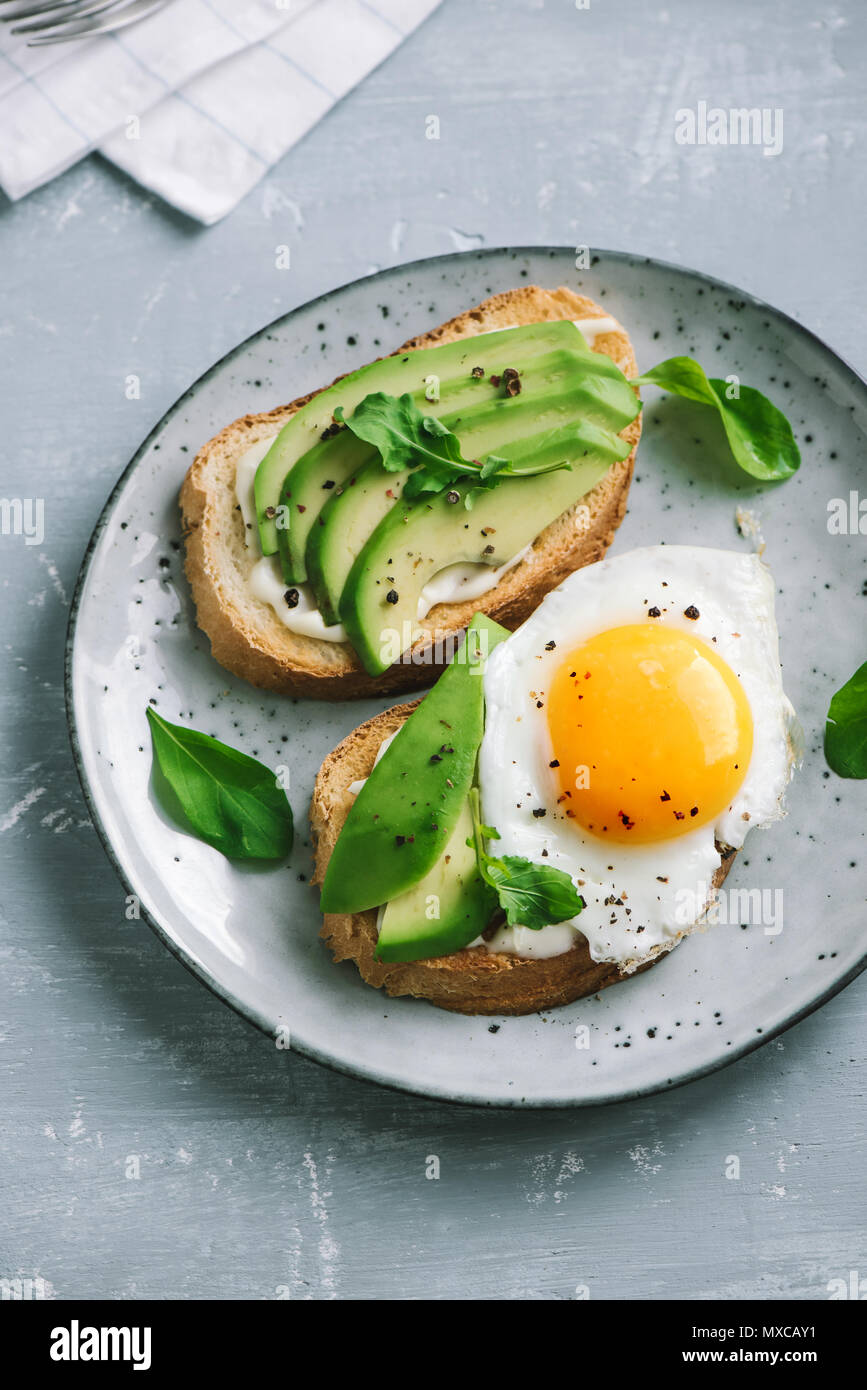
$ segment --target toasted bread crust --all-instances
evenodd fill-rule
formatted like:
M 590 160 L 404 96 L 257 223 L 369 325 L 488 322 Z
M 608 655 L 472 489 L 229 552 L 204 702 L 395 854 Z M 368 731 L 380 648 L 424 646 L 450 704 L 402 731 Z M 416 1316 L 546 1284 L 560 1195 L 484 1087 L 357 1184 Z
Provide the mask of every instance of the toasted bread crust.
M 366 984 L 384 988 L 388 995 L 420 997 L 445 1010 L 471 1015 L 523 1015 L 566 1004 L 599 991 L 625 977 L 615 964 L 595 962 L 583 937 L 565 953 L 546 959 L 529 959 L 475 948 L 440 957 L 407 963 L 385 964 L 373 958 L 376 944 L 376 909 L 354 914 L 325 914 L 321 933 L 337 962 L 353 960 Z M 349 789 L 353 782 L 369 775 L 381 742 L 396 731 L 420 702 L 414 701 L 386 710 L 355 729 L 327 756 L 316 779 L 310 813 L 315 851 L 314 885 L 322 883 L 330 856 L 354 799 Z M 713 880 L 714 890 L 722 884 L 736 855 L 719 847 L 722 860 Z M 660 958 L 661 952 L 630 973 L 647 970 Z
M 180 503 L 186 548 L 185 568 L 195 602 L 198 624 L 210 639 L 213 657 L 225 668 L 256 686 L 286 694 L 341 700 L 415 689 L 430 684 L 443 662 L 402 660 L 378 678 L 367 675 L 350 644 L 330 643 L 292 633 L 266 604 L 251 596 L 246 580 L 258 556 L 246 550 L 243 524 L 235 504 L 234 478 L 237 459 L 250 446 L 272 434 L 319 391 L 263 414 L 245 416 L 225 428 L 199 451 L 181 487 Z M 463 630 L 474 612 L 481 611 L 510 629 L 518 626 L 569 573 L 603 557 L 623 517 L 641 425 L 640 415 L 621 434 L 633 446 L 627 460 L 614 464 L 597 486 L 538 536 L 529 554 L 480 599 L 434 606 L 424 623 L 424 632 L 412 650 L 418 654 L 436 638 L 441 652 L 448 653 L 447 637 Z M 514 324 L 547 320 L 604 317 L 604 311 L 591 300 L 563 288 L 553 291 L 527 286 L 494 296 L 433 330 L 408 341 L 397 352 L 439 344 Z M 631 342 L 624 332 L 600 333 L 594 346 L 617 362 L 628 376 L 637 373 Z

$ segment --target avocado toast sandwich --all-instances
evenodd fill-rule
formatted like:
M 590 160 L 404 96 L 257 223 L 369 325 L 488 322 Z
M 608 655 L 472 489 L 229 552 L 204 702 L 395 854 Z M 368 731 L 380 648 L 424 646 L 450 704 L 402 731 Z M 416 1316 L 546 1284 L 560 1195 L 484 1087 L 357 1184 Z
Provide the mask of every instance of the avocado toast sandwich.
M 210 639 L 213 655 L 228 670 L 267 690 L 339 700 L 426 686 L 447 663 L 474 612 L 480 611 L 513 629 L 569 574 L 604 555 L 623 516 L 640 428 L 638 393 L 624 379 L 637 371 L 629 337 L 595 302 L 563 288 L 550 291 L 527 285 L 495 296 L 367 366 L 290 405 L 232 423 L 200 450 L 183 483 L 180 498 L 189 579 L 200 626 Z

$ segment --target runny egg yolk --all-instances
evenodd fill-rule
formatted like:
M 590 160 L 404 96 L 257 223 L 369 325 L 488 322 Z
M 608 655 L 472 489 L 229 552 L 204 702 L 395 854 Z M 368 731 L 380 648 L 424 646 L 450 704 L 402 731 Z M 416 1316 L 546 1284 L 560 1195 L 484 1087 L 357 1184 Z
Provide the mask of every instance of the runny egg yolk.
M 621 842 L 652 842 L 673 839 L 712 821 L 729 806 L 748 769 L 754 739 L 751 709 L 739 680 L 710 644 L 687 632 L 655 621 L 609 629 L 576 648 L 558 669 L 545 704 L 560 792 L 559 807 L 570 819 L 595 836 Z

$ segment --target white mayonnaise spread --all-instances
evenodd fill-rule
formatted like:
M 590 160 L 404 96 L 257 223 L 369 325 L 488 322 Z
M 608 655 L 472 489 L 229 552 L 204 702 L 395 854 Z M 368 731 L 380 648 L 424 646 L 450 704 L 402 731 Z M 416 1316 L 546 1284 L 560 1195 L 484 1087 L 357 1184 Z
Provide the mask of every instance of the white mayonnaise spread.
M 245 528 L 246 543 L 248 548 L 258 544 L 258 536 L 254 492 L 255 475 L 259 464 L 269 450 L 276 435 L 272 435 L 260 440 L 245 451 L 239 459 L 236 466 L 235 485 L 236 500 L 240 508 Z
M 305 584 L 291 585 L 291 592 L 297 595 L 297 602 L 290 608 L 285 597 L 289 588 L 282 574 L 279 556 L 261 556 L 254 566 L 249 579 L 250 591 L 261 601 L 271 606 L 277 616 L 286 627 L 297 634 L 325 641 L 344 642 L 348 639 L 342 624 L 327 625 L 317 605 L 311 585 Z
M 547 926 L 539 930 L 535 930 L 520 926 L 502 926 L 488 941 L 479 936 L 471 945 L 484 947 L 491 953 L 513 954 L 528 958 L 547 959 L 563 954 L 570 949 L 581 935 L 580 930 L 569 922 Z
M 495 586 L 503 575 L 521 561 L 529 552 L 532 547 L 532 542 L 498 568 L 472 562 L 459 562 L 443 568 L 424 586 L 419 600 L 417 618 L 422 621 L 434 606 L 441 603 L 452 603 L 479 598 Z

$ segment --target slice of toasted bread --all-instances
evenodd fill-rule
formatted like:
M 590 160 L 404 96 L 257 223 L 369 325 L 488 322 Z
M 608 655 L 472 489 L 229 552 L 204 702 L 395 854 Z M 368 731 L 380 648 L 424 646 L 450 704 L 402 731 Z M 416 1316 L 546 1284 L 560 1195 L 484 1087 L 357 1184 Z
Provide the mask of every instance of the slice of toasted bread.
M 384 964 L 374 958 L 377 913 L 375 909 L 355 914 L 326 914 L 321 931 L 336 961 L 353 960 L 365 982 L 393 996 L 407 995 L 422 998 L 446 1010 L 473 1015 L 518 1015 L 562 1005 L 598 991 L 630 975 L 649 969 L 664 952 L 660 951 L 636 969 L 624 973 L 614 964 L 594 961 L 583 937 L 565 953 L 546 959 L 531 959 L 474 948 L 439 957 L 406 963 Z M 356 728 L 326 757 L 315 782 L 310 814 L 315 850 L 314 885 L 322 882 L 331 853 L 354 800 L 351 783 L 369 775 L 381 742 L 399 728 L 420 701 L 415 701 L 390 708 Z M 736 853 L 718 846 L 721 861 L 713 879 L 714 891 L 723 883 Z
M 245 529 L 235 496 L 235 473 L 239 456 L 260 440 L 273 434 L 318 391 L 285 406 L 235 421 L 200 449 L 182 484 L 180 502 L 186 546 L 186 571 L 195 601 L 198 624 L 210 639 L 213 656 L 224 667 L 255 685 L 283 693 L 339 700 L 419 688 L 432 682 L 441 662 L 402 660 L 378 678 L 367 675 L 350 644 L 328 642 L 290 632 L 269 606 L 250 594 L 249 575 L 260 554 L 245 547 Z M 448 654 L 448 635 L 460 633 L 476 610 L 513 629 L 570 573 L 604 555 L 624 514 L 640 427 L 640 415 L 621 434 L 633 447 L 627 459 L 613 465 L 598 486 L 539 534 L 525 558 L 478 600 L 436 605 L 425 619 L 424 630 L 413 650 L 419 653 L 436 639 L 439 651 Z M 494 296 L 439 327 L 409 341 L 396 351 L 432 346 L 500 328 L 549 320 L 607 317 L 591 299 L 562 288 L 553 291 L 527 286 Z M 594 347 L 614 360 L 629 377 L 637 373 L 632 347 L 625 331 L 599 333 Z

